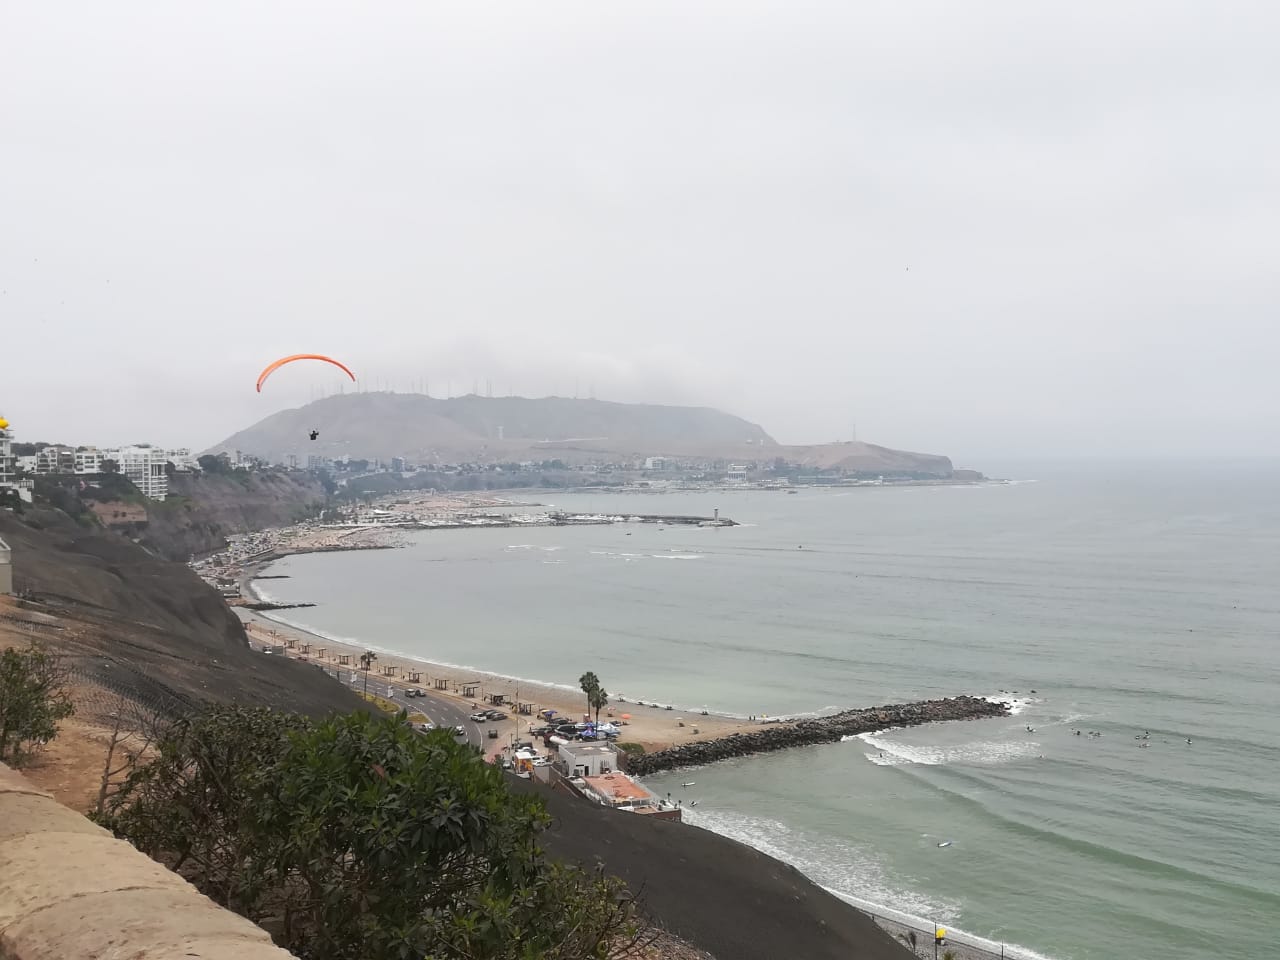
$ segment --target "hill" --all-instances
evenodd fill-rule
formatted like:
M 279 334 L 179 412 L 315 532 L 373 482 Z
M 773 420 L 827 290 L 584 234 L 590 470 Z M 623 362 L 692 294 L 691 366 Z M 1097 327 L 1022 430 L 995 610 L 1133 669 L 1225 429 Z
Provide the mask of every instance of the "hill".
M 29 633 L 32 623 L 51 648 L 66 655 L 79 682 L 153 703 L 214 701 L 264 705 L 315 715 L 358 708 L 361 702 L 337 681 L 308 666 L 251 652 L 241 623 L 219 595 L 183 564 L 169 562 L 115 534 L 74 520 L 57 509 L 41 507 L 28 510 L 21 519 L 0 509 L 0 537 L 12 547 L 15 587 L 24 597 L 24 608 L 0 617 L 0 646 L 14 629 Z
M 954 472 L 951 460 L 944 456 L 903 451 L 858 441 L 851 441 L 817 445 L 786 447 L 786 458 L 808 468 L 866 474 L 905 473 L 948 478 Z
M 230 535 L 290 524 L 316 515 L 326 504 L 326 490 L 318 475 L 302 471 L 268 470 L 219 472 L 174 473 L 170 478 L 167 501 L 148 500 L 122 475 L 102 475 L 87 482 L 75 475 L 50 475 L 37 478 L 36 493 L 44 500 L 83 524 L 97 523 L 169 560 L 181 561 L 222 549 Z
M 560 398 L 488 398 L 472 395 L 442 400 L 416 394 L 362 393 L 332 396 L 299 408 L 278 412 L 214 445 L 210 453 L 239 451 L 279 463 L 292 454 L 304 465 L 308 456 L 391 459 L 398 456 L 421 464 L 559 459 L 571 463 L 611 457 L 615 459 L 666 456 L 766 462 L 780 456 L 813 468 L 875 473 L 891 471 L 938 477 L 950 477 L 952 466 L 947 457 L 911 453 L 859 442 L 795 447 L 780 445 L 761 426 L 711 408 L 629 404 Z M 310 430 L 319 430 L 318 440 L 309 441 Z
M 473 395 L 441 400 L 418 394 L 362 393 L 332 396 L 296 409 L 281 411 L 215 445 L 211 452 L 240 451 L 280 463 L 290 453 L 304 463 L 308 455 L 387 459 L 402 456 L 421 463 L 523 459 L 582 459 L 603 453 L 625 456 L 690 455 L 741 456 L 777 444 L 759 426 L 709 408 L 639 405 L 559 398 L 486 398 Z M 307 436 L 313 428 L 321 433 L 314 443 Z

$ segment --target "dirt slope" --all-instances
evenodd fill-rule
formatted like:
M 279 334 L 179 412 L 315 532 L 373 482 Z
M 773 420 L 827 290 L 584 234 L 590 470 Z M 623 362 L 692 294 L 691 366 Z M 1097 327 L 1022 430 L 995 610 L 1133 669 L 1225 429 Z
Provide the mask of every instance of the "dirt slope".
M 624 879 L 641 898 L 648 912 L 683 940 L 724 960 L 904 960 L 911 954 L 865 915 L 817 886 L 797 870 L 740 843 L 688 824 L 654 820 L 646 816 L 609 810 L 511 776 L 512 789 L 542 796 L 556 821 L 544 840 L 547 851 L 557 858 L 590 866 L 603 862 L 607 871 Z
M 117 535 L 79 525 L 57 510 L 32 510 L 22 520 L 0 510 L 0 536 L 12 547 L 15 587 L 29 599 L 25 609 L 4 613 L 42 621 L 42 634 L 52 648 L 68 655 L 80 681 L 127 692 L 149 702 L 174 698 L 187 703 L 206 701 L 253 703 L 315 715 L 358 708 L 360 702 L 335 680 L 315 668 L 251 652 L 239 621 L 219 596 L 184 565 L 165 561 Z

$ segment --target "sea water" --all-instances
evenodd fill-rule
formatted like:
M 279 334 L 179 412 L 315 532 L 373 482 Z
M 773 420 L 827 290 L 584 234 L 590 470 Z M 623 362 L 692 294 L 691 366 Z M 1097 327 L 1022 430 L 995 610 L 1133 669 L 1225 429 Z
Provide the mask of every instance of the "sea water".
M 1060 960 L 1253 958 L 1270 951 L 1280 907 L 1280 591 L 1280 468 L 1273 462 L 1208 467 L 1183 464 L 1020 467 L 1021 484 L 633 495 L 535 493 L 527 499 L 579 512 L 725 514 L 743 525 L 726 529 L 652 525 L 423 531 L 406 550 L 302 556 L 281 561 L 267 589 L 278 599 L 320 604 L 287 612 L 292 622 L 388 650 L 576 687 L 576 677 L 590 668 L 613 693 L 694 709 L 777 716 L 969 693 L 1018 701 L 1015 717 L 896 730 L 653 777 L 652 789 L 686 801 L 686 820 L 754 845 L 791 863 L 851 903 L 878 905 Z

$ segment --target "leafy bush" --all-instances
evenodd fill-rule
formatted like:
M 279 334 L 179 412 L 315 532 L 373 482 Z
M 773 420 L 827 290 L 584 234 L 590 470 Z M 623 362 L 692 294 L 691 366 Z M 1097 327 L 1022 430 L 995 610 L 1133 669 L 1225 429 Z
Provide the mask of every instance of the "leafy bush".
M 65 686 L 66 675 L 60 658 L 47 652 L 37 644 L 33 643 L 24 649 L 10 648 L 0 653 L 0 761 L 19 767 L 37 750 L 56 736 L 58 722 L 73 714 L 74 708 Z
M 356 713 L 318 722 L 265 710 L 218 708 L 182 722 L 160 741 L 158 759 L 130 775 L 99 820 L 146 852 L 183 873 L 211 898 L 261 924 L 298 957 L 328 960 L 539 960 L 572 960 L 613 957 L 619 941 L 635 937 L 632 906 L 620 883 L 544 860 L 535 839 L 549 820 L 539 799 L 508 793 L 501 772 L 443 731 L 420 736 L 396 718 Z

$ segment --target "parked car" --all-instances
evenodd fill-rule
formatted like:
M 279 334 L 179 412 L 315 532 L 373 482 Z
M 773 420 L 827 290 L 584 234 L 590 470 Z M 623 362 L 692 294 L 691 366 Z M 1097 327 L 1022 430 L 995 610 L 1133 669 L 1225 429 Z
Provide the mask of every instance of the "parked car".
M 497 710 L 489 710 L 486 714 L 487 718 L 492 721 L 500 721 L 505 720 L 509 717 L 501 711 Z
M 537 767 L 548 766 L 551 762 L 548 758 L 540 756 L 530 761 L 532 766 Z
M 462 726 L 454 726 L 453 731 L 455 736 L 466 736 L 466 729 Z
M 470 719 L 474 722 L 478 723 L 482 723 L 489 719 L 487 713 L 483 712 L 477 712 L 470 715 Z

